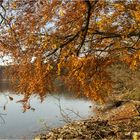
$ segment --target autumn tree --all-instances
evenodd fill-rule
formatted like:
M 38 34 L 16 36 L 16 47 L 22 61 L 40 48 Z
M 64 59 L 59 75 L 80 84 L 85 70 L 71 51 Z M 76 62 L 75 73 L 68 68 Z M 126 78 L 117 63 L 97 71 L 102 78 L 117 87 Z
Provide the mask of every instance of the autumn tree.
M 55 80 L 59 80 L 64 82 L 66 87 L 71 91 L 73 91 L 77 94 L 82 94 L 94 100 L 104 101 L 104 100 L 111 92 L 113 82 L 111 79 L 110 75 L 107 71 L 107 67 L 117 62 L 123 62 L 130 66 L 131 69 L 135 69 L 139 65 L 140 59 L 140 1 L 138 0 L 76 0 L 19 0 L 5 0 L 0 3 L 1 9 L 0 14 L 1 20 L 0 33 L 0 47 L 2 53 L 8 55 L 12 61 L 9 65 L 11 65 L 11 79 L 15 86 L 16 86 L 17 92 L 22 92 L 25 96 L 25 101 L 27 101 L 32 93 L 40 95 L 42 101 L 45 95 L 56 90 Z

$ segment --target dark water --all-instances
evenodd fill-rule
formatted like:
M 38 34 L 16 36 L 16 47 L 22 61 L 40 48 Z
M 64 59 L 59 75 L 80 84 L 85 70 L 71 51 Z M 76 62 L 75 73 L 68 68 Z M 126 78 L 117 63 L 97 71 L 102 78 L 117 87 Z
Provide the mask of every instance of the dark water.
M 83 98 L 74 98 L 73 96 L 69 96 L 69 94 L 64 92 L 62 93 L 52 95 L 48 95 L 46 99 L 41 103 L 37 96 L 30 99 L 30 106 L 35 109 L 29 110 L 27 110 L 27 111 L 23 113 L 23 107 L 21 103 L 17 103 L 17 101 L 23 99 L 22 95 L 17 95 L 9 91 L 3 90 L 1 90 L 0 95 L 0 139 L 10 139 L 29 138 L 33 138 L 33 136 L 40 132 L 44 132 L 44 127 L 46 130 L 46 125 L 52 128 L 60 126 L 64 124 L 65 122 L 63 115 L 67 115 L 73 120 L 80 119 L 84 119 L 88 117 L 93 114 L 92 110 L 89 106 L 93 105 L 93 103 Z M 12 101 L 10 101 L 9 96 L 10 96 L 14 97 Z

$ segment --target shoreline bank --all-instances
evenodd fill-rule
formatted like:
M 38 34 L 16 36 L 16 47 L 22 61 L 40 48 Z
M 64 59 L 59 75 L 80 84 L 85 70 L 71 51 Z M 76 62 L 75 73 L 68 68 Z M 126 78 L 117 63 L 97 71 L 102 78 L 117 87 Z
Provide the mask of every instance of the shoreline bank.
M 90 118 L 85 120 L 77 121 L 72 122 L 61 127 L 52 129 L 49 133 L 43 134 L 41 134 L 34 139 L 37 140 L 45 140 L 43 139 L 52 140 L 63 140 L 72 139 L 79 140 L 83 139 L 88 140 L 97 140 L 101 139 L 106 140 L 113 140 L 126 139 L 130 140 L 134 139 L 136 140 L 140 139 L 140 117 L 139 108 L 132 103 L 125 103 L 126 104 L 122 105 L 121 106 L 110 110 L 102 115 L 102 117 L 93 118 L 93 117 Z M 128 113 L 128 114 L 126 113 L 127 111 Z

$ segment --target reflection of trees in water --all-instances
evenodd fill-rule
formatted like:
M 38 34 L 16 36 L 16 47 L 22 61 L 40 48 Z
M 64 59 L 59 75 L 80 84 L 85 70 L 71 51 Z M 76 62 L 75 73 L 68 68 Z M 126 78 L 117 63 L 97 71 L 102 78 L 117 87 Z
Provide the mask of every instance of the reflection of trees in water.
M 35 95 L 41 96 L 39 97 L 41 98 L 39 99 L 44 100 L 44 99 L 48 94 L 48 96 L 51 95 L 58 95 L 62 96 L 67 99 L 74 99 L 76 98 L 81 99 L 85 100 L 83 99 L 87 100 L 87 98 L 83 95 L 78 95 L 73 92 L 68 91 L 66 87 L 63 85 L 59 85 L 58 87 L 57 85 L 57 89 L 56 92 L 44 93 L 40 94 L 38 93 L 34 93 L 30 94 L 30 96 Z M 15 94 L 18 95 L 16 94 L 28 95 L 29 97 L 28 93 L 22 93 L 19 91 L 20 92 L 16 92 L 16 90 L 12 88 L 12 87 L 8 81 L 2 82 L 1 80 L 0 85 L 0 91 L 1 93 L 5 91 L 12 92 L 10 93 Z
M 5 111 L 9 100 L 13 100 L 13 98 L 7 95 L 5 95 L 3 94 L 4 97 L 5 99 L 4 103 L 0 106 L 1 111 Z M 3 113 L 0 112 L 0 124 L 5 124 L 5 119 L 4 119 L 4 116 L 7 114 Z M 10 99 L 8 100 L 8 99 Z
M 0 91 L 1 93 L 5 91 L 12 91 L 12 89 L 9 82 L 7 81 L 0 81 Z
M 12 99 L 11 95 L 12 96 L 13 95 L 23 95 L 23 99 L 22 99 L 18 101 L 17 102 L 17 103 L 21 103 L 23 107 L 23 112 L 28 111 L 26 110 L 30 110 L 29 109 L 34 111 L 35 110 L 32 106 L 31 108 L 30 101 L 31 97 L 33 96 L 37 96 L 42 103 L 46 98 L 48 96 L 54 96 L 54 95 L 65 98 L 66 99 L 71 100 L 78 99 L 87 100 L 87 98 L 85 96 L 81 95 L 78 96 L 78 95 L 72 92 L 69 92 L 66 87 L 62 84 L 58 86 L 57 85 L 57 89 L 56 92 L 48 93 L 31 93 L 33 94 L 26 93 L 16 92 L 15 89 L 12 88 L 12 86 L 10 86 L 10 83 L 6 81 L 4 82 L 5 81 L 1 82 L 0 83 L 0 93 L 7 91 L 10 93 L 10 96 L 8 95 L 5 95 L 5 97 L 10 99 L 11 101 Z M 6 108 L 6 105 L 4 105 L 4 108 Z M 7 98 L 6 100 L 8 100 Z
M 4 116 L 7 114 L 1 113 L 0 114 L 0 120 L 1 118 L 0 124 L 5 124 L 5 121 Z

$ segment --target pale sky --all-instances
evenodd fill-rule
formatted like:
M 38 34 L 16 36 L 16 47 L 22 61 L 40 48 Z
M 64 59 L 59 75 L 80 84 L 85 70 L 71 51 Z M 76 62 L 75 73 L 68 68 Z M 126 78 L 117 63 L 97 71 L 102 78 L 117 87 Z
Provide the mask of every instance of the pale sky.
M 0 65 L 3 66 L 9 65 L 12 64 L 13 60 L 12 62 L 12 59 L 10 55 L 6 55 L 2 57 L 0 57 Z

